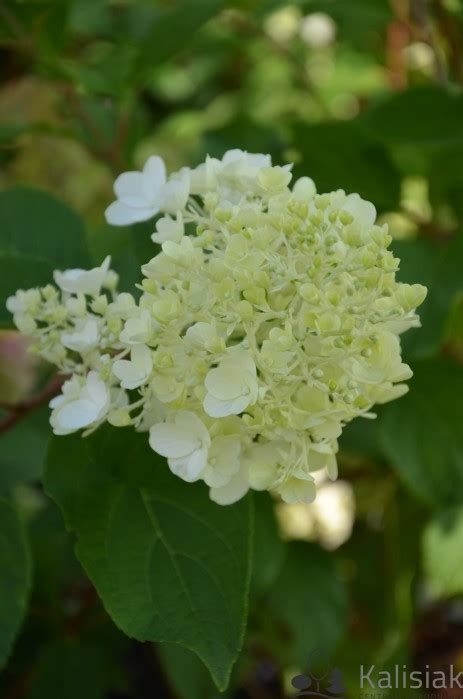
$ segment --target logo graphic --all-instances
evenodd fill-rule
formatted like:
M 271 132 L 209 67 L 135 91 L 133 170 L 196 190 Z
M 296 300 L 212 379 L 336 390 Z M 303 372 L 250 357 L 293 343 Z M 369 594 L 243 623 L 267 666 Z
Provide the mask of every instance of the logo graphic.
M 295 676 L 291 682 L 293 687 L 298 691 L 296 697 L 317 697 L 325 699 L 342 699 L 345 691 L 341 670 L 337 667 L 332 668 L 328 666 L 323 653 L 318 650 L 314 650 L 309 657 L 307 674 Z

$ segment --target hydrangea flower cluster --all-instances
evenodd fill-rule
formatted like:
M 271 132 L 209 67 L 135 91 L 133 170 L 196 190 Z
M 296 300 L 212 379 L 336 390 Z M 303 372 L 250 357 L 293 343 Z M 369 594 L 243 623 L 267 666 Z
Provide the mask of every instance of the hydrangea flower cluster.
M 115 182 L 116 201 L 106 210 L 107 221 L 118 226 L 146 220 L 160 213 L 151 239 L 162 247 L 142 267 L 141 296 L 116 292 L 117 275 L 109 269 L 109 257 L 97 269 L 55 272 L 55 286 L 18 292 L 6 302 L 20 331 L 34 338 L 33 350 L 70 376 L 59 395 L 51 401 L 53 431 L 60 436 L 82 429 L 88 434 L 104 422 L 148 432 L 151 449 L 166 458 L 172 472 L 187 482 L 202 480 L 209 486 L 211 499 L 225 505 L 240 499 L 249 488 L 274 492 L 288 503 L 313 501 L 316 493 L 314 474 L 323 470 L 332 480 L 337 476 L 336 453 L 343 426 L 357 416 L 372 417 L 372 405 L 394 399 L 406 392 L 411 369 L 402 362 L 399 335 L 420 322 L 414 310 L 425 298 L 426 288 L 395 281 L 399 262 L 388 249 L 391 239 L 386 226 L 377 225 L 374 205 L 342 190 L 319 195 L 311 178 L 303 177 L 291 186 L 291 166 L 272 166 L 270 156 L 232 150 L 220 160 L 211 157 L 194 169 L 184 168 L 168 177 L 162 159 L 151 157 L 142 172 L 123 173 Z

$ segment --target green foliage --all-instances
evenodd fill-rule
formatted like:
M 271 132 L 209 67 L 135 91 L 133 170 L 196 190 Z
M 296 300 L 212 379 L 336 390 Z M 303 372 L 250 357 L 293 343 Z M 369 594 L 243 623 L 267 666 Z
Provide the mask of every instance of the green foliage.
M 52 279 L 53 269 L 65 269 L 71 267 L 86 266 L 89 262 L 85 244 L 85 230 L 81 219 L 67 206 L 51 195 L 27 188 L 17 187 L 0 192 L 0 293 L 3 300 L 19 287 L 26 288 L 48 284 Z M 11 325 L 11 316 L 2 304 L 0 312 L 0 324 Z
M 192 652 L 181 646 L 172 644 L 163 643 L 158 646 L 160 656 L 162 660 L 164 668 L 170 682 L 180 699 L 218 699 L 227 695 L 219 692 L 216 687 L 212 682 L 209 674 L 204 666 Z
M 322 649 L 325 654 L 332 655 L 345 630 L 347 619 L 347 595 L 345 586 L 337 573 L 335 563 L 328 553 L 314 545 L 294 543 L 287 546 L 285 563 L 272 591 L 269 602 L 276 616 L 286 628 L 287 633 L 292 640 L 290 655 L 291 660 L 299 666 L 303 668 L 311 651 Z
M 441 597 L 449 597 L 463 594 L 463 551 L 462 547 L 463 531 L 463 510 L 458 509 L 443 511 L 433 518 L 426 528 L 423 535 L 423 563 L 427 580 L 433 595 Z
M 461 95 L 453 95 L 441 88 L 433 86 L 420 86 L 385 99 L 365 114 L 363 121 L 368 130 L 379 139 L 386 142 L 410 146 L 429 147 L 440 145 L 461 143 L 463 136 L 463 99 Z
M 44 406 L 40 410 L 31 413 L 2 436 L 2 444 L 0 478 L 0 495 L 9 492 L 14 485 L 21 482 L 31 482 L 40 480 L 47 446 L 50 436 L 48 408 Z
M 11 651 L 12 645 L 21 625 L 26 610 L 31 582 L 31 562 L 29 550 L 23 525 L 16 509 L 6 498 L 0 498 L 0 667 L 3 667 Z
M 303 156 L 302 162 L 295 169 L 296 177 L 310 172 L 320 191 L 331 191 L 339 188 L 340 182 L 346 191 L 358 192 L 363 197 L 374 202 L 379 209 L 388 210 L 393 209 L 397 206 L 400 194 L 398 173 L 388 154 L 382 147 L 367 139 L 355 122 L 333 122 L 309 126 L 301 124 L 297 125 L 294 132 L 294 139 Z M 351 166 L 355 161 L 355 167 Z
M 456 408 L 456 397 L 463 393 L 463 368 L 454 361 L 430 360 L 414 363 L 415 374 L 410 385 L 410 392 L 398 402 L 389 405 L 382 420 L 382 438 L 384 451 L 396 468 L 406 484 L 417 496 L 435 507 L 461 503 L 463 495 L 463 470 L 461 417 Z
M 125 633 L 140 640 L 176 642 L 194 651 L 209 668 L 219 688 L 225 687 L 243 641 L 251 566 L 252 522 L 251 500 L 247 499 L 233 508 L 222 508 L 211 502 L 202 488 L 179 482 L 153 453 L 144 436 L 121 430 L 106 430 L 85 441 L 78 436 L 53 440 L 47 461 L 46 486 L 49 493 L 62 509 L 67 525 L 77 536 L 77 555 L 99 593 L 110 615 Z
M 399 276 L 400 280 L 414 283 L 419 281 L 428 287 L 428 296 L 420 310 L 420 318 L 422 326 L 419 330 L 413 330 L 403 338 L 403 346 L 406 353 L 418 358 L 433 356 L 441 347 L 445 339 L 447 322 L 453 301 L 463 289 L 463 282 L 460 265 L 463 254 L 463 236 L 459 235 L 447 243 L 437 244 L 428 240 L 403 241 L 393 246 L 401 261 Z
M 284 557 L 284 547 L 280 538 L 275 517 L 273 502 L 266 493 L 255 493 L 254 498 L 254 528 L 255 534 L 253 564 L 253 571 L 251 589 L 256 595 L 260 595 L 273 584 L 281 569 Z

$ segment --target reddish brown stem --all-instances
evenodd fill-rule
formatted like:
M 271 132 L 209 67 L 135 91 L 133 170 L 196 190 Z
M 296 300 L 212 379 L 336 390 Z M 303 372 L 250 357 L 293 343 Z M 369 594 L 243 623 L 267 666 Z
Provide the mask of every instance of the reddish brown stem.
M 6 432 L 22 419 L 49 401 L 53 397 L 58 394 L 66 377 L 56 375 L 50 381 L 40 392 L 28 399 L 17 404 L 0 406 L 8 410 L 8 414 L 0 422 L 0 433 Z

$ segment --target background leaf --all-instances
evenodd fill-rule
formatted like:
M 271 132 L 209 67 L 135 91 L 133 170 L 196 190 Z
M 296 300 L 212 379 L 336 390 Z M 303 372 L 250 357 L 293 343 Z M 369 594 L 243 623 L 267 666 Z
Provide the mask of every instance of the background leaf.
M 16 483 L 40 480 L 48 442 L 50 437 L 49 409 L 46 405 L 39 410 L 31 413 L 17 422 L 14 427 L 2 435 L 0 457 L 0 495 L 8 492 Z
M 461 415 L 457 407 L 462 404 L 459 398 L 463 392 L 463 367 L 452 360 L 428 360 L 414 363 L 414 376 L 410 382 L 409 394 L 387 406 L 381 421 L 381 435 L 384 453 L 388 456 L 401 477 L 414 494 L 432 506 L 447 505 L 461 502 L 463 497 L 463 433 L 461 429 Z
M 28 545 L 22 523 L 16 510 L 6 498 L 0 498 L 0 667 L 3 667 L 10 653 L 12 645 L 20 628 L 26 608 L 31 584 L 31 563 Z
M 440 87 L 432 86 L 418 86 L 402 93 L 393 95 L 381 101 L 364 116 L 363 122 L 372 136 L 383 141 L 397 144 L 416 145 L 423 147 L 431 147 L 436 145 L 462 143 L 463 137 L 463 99 L 461 95 L 454 95 Z
M 397 205 L 399 197 L 399 188 L 398 173 L 386 150 L 363 137 L 357 122 L 334 122 L 313 125 L 297 124 L 294 130 L 294 141 L 303 158 L 302 164 L 297 164 L 293 170 L 295 178 L 309 174 L 315 182 L 319 192 L 336 190 L 341 185 L 348 192 L 358 192 L 362 197 L 374 202 L 378 209 L 390 210 Z
M 463 289 L 463 279 L 461 273 L 461 261 L 463 257 L 463 236 L 459 235 L 449 242 L 439 244 L 425 239 L 395 242 L 393 246 L 394 252 L 400 259 L 400 269 L 397 277 L 399 281 L 425 284 L 429 290 L 426 300 L 418 310 L 422 327 L 418 329 L 413 329 L 401 337 L 401 344 L 406 355 L 418 358 L 430 357 L 440 349 L 444 340 L 446 325 L 451 307 L 456 294 Z
M 52 282 L 54 269 L 62 269 L 88 266 L 89 261 L 85 240 L 85 230 L 82 220 L 67 206 L 47 193 L 23 187 L 16 187 L 0 192 L 0 294 L 3 299 L 20 288 L 28 288 Z M 0 310 L 0 323 L 11 325 L 11 316 L 2 302 Z
M 162 661 L 163 667 L 167 674 L 170 682 L 180 699 L 224 699 L 227 695 L 219 692 L 217 688 L 213 683 L 209 674 L 204 666 L 195 654 L 183 647 L 175 644 L 162 643 L 157 646 L 160 657 Z
M 439 513 L 427 526 L 423 534 L 423 561 L 425 578 L 430 587 L 433 594 L 442 597 L 461 595 L 463 591 L 463 509 L 454 509 Z
M 280 537 L 275 516 L 273 499 L 266 493 L 255 493 L 253 497 L 254 501 L 254 529 L 255 529 L 252 584 L 251 589 L 257 594 L 261 594 L 273 584 L 281 569 L 284 558 L 284 546 Z
M 331 657 L 344 632 L 347 612 L 347 597 L 346 588 L 337 573 L 334 560 L 331 556 L 316 545 L 298 542 L 290 544 L 287 548 L 284 566 L 269 597 L 269 603 L 275 614 L 285 626 L 291 643 L 291 659 L 304 668 L 310 653 L 316 649 Z

